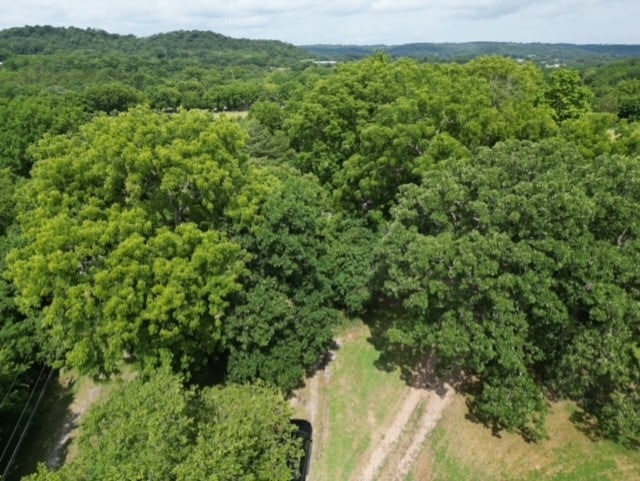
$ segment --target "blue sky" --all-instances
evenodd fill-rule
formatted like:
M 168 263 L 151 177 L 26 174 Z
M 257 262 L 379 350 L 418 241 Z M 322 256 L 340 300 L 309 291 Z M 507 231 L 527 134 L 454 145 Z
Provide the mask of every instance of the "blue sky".
M 0 28 L 29 25 L 43 25 L 93 27 L 117 33 L 141 36 L 181 29 L 210 30 L 234 37 L 277 39 L 300 45 L 316 43 L 368 44 L 396 44 L 414 42 L 512 41 L 519 42 L 618 43 L 640 43 L 640 0 L 380 0 L 296 0 L 46 0 L 0 0 Z

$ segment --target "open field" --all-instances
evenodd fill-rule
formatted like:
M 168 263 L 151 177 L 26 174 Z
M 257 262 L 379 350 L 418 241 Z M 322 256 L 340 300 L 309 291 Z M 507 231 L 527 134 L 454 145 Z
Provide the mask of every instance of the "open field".
M 325 369 L 308 381 L 306 387 L 298 392 L 294 402 L 298 416 L 308 418 L 314 425 L 314 445 L 312 455 L 311 481 L 349 480 L 356 481 L 372 481 L 382 479 L 403 479 L 420 453 L 424 441 L 453 396 L 453 389 L 447 388 L 438 392 L 410 387 L 403 382 L 397 372 L 386 372 L 376 368 L 375 363 L 379 355 L 368 342 L 369 330 L 364 324 L 357 324 L 346 330 L 338 339 L 339 349 L 334 353 L 333 360 Z
M 576 406 L 567 402 L 553 404 L 548 420 L 549 440 L 536 444 L 527 443 L 520 436 L 504 433 L 497 437 L 488 429 L 467 419 L 466 399 L 449 388 L 439 393 L 407 386 L 401 379 L 398 372 L 385 372 L 374 366 L 379 354 L 368 341 L 369 331 L 365 325 L 357 323 L 338 334 L 339 348 L 333 355 L 333 361 L 323 370 L 307 381 L 305 388 L 298 391 L 293 401 L 298 416 L 308 419 L 313 423 L 314 435 L 311 470 L 308 481 L 494 481 L 518 480 L 527 481 L 550 481 L 640 480 L 640 452 L 631 451 L 607 441 L 593 442 L 569 420 Z
M 453 480 L 470 481 L 480 480 L 567 481 L 623 480 L 630 481 L 640 479 L 640 452 L 631 451 L 608 441 L 593 442 L 570 421 L 570 416 L 575 408 L 572 403 L 564 402 L 554 404 L 548 419 L 549 440 L 536 444 L 527 443 L 518 435 L 502 433 L 500 437 L 493 436 L 490 430 L 465 418 L 467 410 L 464 397 L 457 395 L 447 411 L 415 466 L 411 479 L 441 481 Z

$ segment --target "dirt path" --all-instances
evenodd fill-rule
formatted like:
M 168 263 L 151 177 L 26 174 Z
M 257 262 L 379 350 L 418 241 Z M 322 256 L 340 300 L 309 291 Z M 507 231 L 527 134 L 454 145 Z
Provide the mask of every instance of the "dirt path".
M 418 430 L 414 435 L 411 444 L 400 461 L 395 471 L 393 481 L 403 481 L 406 477 L 415 463 L 428 436 L 441 418 L 445 408 L 449 405 L 453 398 L 454 392 L 453 388 L 445 384 L 446 393 L 442 396 L 434 392 L 431 393 L 429 405 L 420 421 L 420 426 Z
M 102 386 L 95 384 L 89 380 L 85 379 L 69 408 L 63 424 L 58 434 L 58 438 L 50 453 L 47 457 L 46 463 L 49 468 L 56 469 L 60 467 L 68 456 L 73 453 L 67 453 L 71 442 L 77 433 L 78 424 L 86 413 L 89 407 L 99 399 L 102 393 Z
M 426 441 L 452 399 L 455 391 L 450 386 L 441 384 L 434 376 L 429 362 L 425 362 L 425 367 L 416 373 L 416 387 L 405 386 L 395 390 L 393 397 L 368 399 L 361 405 L 357 404 L 358 400 L 352 398 L 348 382 L 346 389 L 342 379 L 334 378 L 337 372 L 343 372 L 341 351 L 337 349 L 331 352 L 331 356 L 323 369 L 317 371 L 291 401 L 297 416 L 310 420 L 313 427 L 313 441 L 312 456 L 307 481 L 329 481 L 329 477 L 341 472 L 343 481 L 403 481 L 411 470 L 419 457 Z M 347 402 L 351 405 L 346 410 L 361 410 L 357 415 L 360 431 L 356 431 L 359 437 L 354 438 L 353 451 L 337 464 L 335 459 L 327 459 L 328 452 L 350 453 L 349 445 L 336 448 L 328 443 L 345 443 L 342 437 L 334 440 L 332 436 L 343 436 L 352 430 L 351 426 L 331 426 L 332 399 L 338 402 Z M 339 347 L 349 348 L 351 342 L 362 342 L 368 331 L 358 328 L 345 334 L 337 342 Z M 386 402 L 391 410 L 372 409 L 373 405 Z M 340 388 L 344 390 L 347 401 L 335 397 Z M 352 351 L 345 351 L 344 357 L 353 363 Z M 368 426 L 368 432 L 361 433 L 363 426 Z M 355 370 L 363 368 L 354 365 Z
M 359 481 L 373 481 L 378 479 L 386 481 L 403 481 L 406 477 L 415 463 L 427 438 L 440 419 L 444 411 L 453 398 L 454 389 L 445 384 L 443 393 L 438 393 L 432 390 L 412 388 L 393 421 L 385 430 L 385 434 L 377 444 L 363 456 L 359 464 L 363 467 L 352 479 Z M 424 409 L 416 421 L 414 414 L 421 405 Z M 414 420 L 410 423 L 413 416 Z
M 389 455 L 393 450 L 410 419 L 420 402 L 425 399 L 426 392 L 419 389 L 412 388 L 390 426 L 385 431 L 385 433 L 372 451 L 367 451 L 359 464 L 364 467 L 364 471 L 360 475 L 353 478 L 361 481 L 373 481 Z

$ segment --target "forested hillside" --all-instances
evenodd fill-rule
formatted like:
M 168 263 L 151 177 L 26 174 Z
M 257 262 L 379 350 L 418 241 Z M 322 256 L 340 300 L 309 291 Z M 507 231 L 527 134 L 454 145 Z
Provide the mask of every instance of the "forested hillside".
M 395 58 L 408 57 L 433 61 L 465 61 L 479 56 L 496 55 L 525 59 L 552 65 L 559 63 L 579 65 L 607 62 L 613 59 L 636 57 L 640 55 L 640 45 L 605 45 L 593 44 L 589 45 L 532 43 L 500 42 L 425 43 L 427 42 L 396 45 L 304 45 L 305 49 L 314 55 L 339 60 L 348 60 L 361 59 L 379 52 L 383 52 Z
M 0 61 L 22 55 L 99 54 L 107 55 L 117 53 L 144 58 L 155 58 L 159 60 L 187 61 L 213 64 L 217 66 L 247 64 L 275 66 L 294 62 L 309 56 L 305 51 L 284 42 L 242 39 L 236 39 L 212 32 L 202 31 L 178 31 L 139 38 L 132 35 L 118 35 L 95 29 L 82 29 L 71 27 L 30 26 L 18 28 L 13 28 L 0 31 Z
M 0 49 L 7 55 L 0 69 L 0 310 L 0 474 L 8 474 L 13 452 L 48 373 L 60 369 L 106 382 L 128 372 L 118 389 L 83 422 L 76 458 L 57 472 L 43 467 L 29 479 L 132 479 L 133 474 L 165 479 L 274 480 L 290 481 L 301 451 L 291 440 L 290 411 L 283 399 L 326 361 L 336 327 L 359 315 L 368 320 L 384 369 L 399 369 L 408 378 L 421 371 L 425 358 L 436 359 L 439 374 L 468 396 L 470 416 L 497 431 L 517 432 L 530 441 L 544 440 L 549 401 L 561 399 L 576 401 L 592 434 L 637 449 L 640 430 L 640 130 L 634 105 L 640 104 L 635 59 L 582 72 L 566 69 L 545 70 L 535 63 L 488 55 L 463 63 L 429 63 L 380 55 L 330 68 L 296 62 L 299 51 L 282 43 L 238 41 L 203 32 L 176 32 L 143 39 L 90 30 L 30 27 L 0 32 Z M 215 371 L 224 381 L 212 389 L 198 384 Z M 236 108 L 249 111 L 235 118 L 219 112 Z

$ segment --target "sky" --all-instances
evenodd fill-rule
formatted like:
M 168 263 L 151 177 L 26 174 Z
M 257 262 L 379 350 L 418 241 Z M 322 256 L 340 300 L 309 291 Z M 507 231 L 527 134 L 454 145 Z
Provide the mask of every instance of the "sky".
M 324 43 L 347 44 L 390 45 L 415 42 L 455 42 L 478 41 L 595 43 L 602 44 L 623 43 L 640 44 L 640 0 L 369 0 L 52 0 L 0 0 L 0 29 L 30 25 L 43 25 L 87 27 L 102 29 L 114 33 L 144 36 L 176 30 L 209 30 L 233 37 L 280 40 L 299 45 Z

